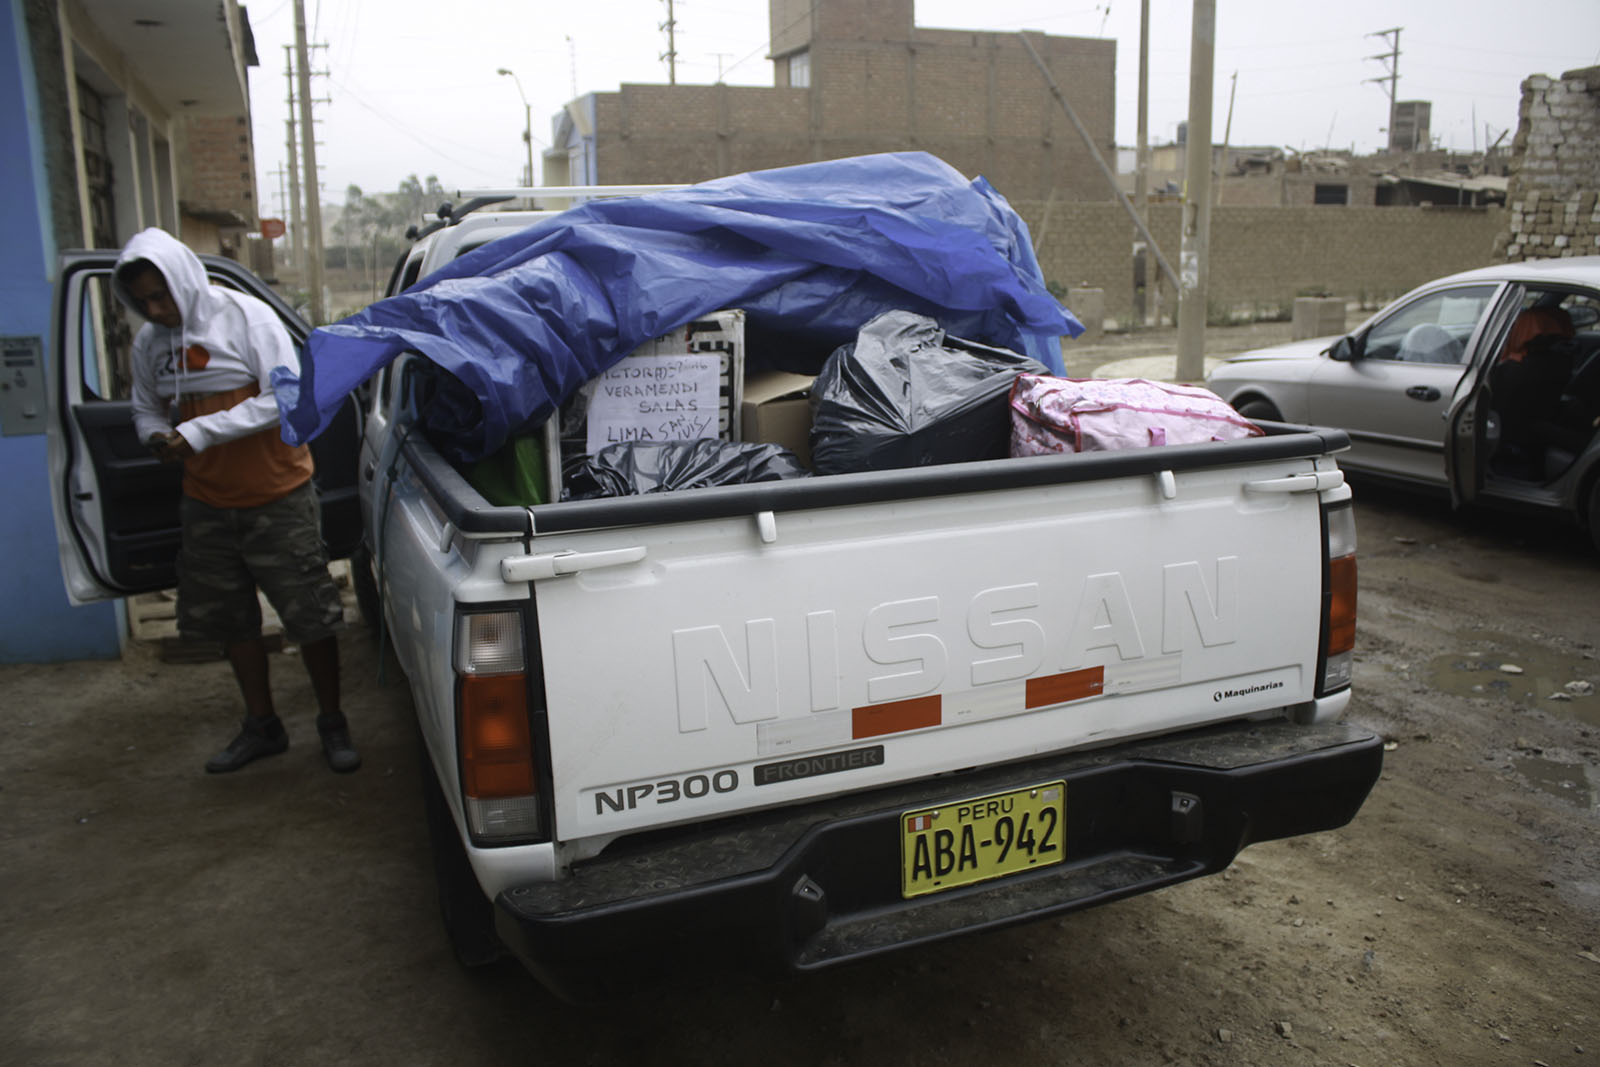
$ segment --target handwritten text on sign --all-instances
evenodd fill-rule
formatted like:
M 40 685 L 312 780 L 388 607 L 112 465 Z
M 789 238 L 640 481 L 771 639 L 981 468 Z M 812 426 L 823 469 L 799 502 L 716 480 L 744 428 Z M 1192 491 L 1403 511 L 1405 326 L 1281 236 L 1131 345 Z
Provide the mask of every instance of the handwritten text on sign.
M 604 372 L 597 380 L 587 415 L 587 451 L 591 454 L 610 444 L 633 441 L 652 442 L 718 437 L 719 426 L 719 377 L 721 360 L 718 355 L 686 355 L 632 356 Z

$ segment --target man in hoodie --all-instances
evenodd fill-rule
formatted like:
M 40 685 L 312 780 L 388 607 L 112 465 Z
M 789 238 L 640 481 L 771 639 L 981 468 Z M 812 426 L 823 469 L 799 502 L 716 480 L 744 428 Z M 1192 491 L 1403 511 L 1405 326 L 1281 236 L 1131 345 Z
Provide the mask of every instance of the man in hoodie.
M 298 370 L 298 355 L 276 312 L 256 298 L 210 284 L 198 256 L 164 231 L 149 228 L 130 239 L 117 262 L 114 286 L 120 299 L 147 320 L 135 337 L 132 350 L 132 407 L 137 434 L 165 462 L 183 462 L 182 545 L 179 561 L 178 627 L 186 637 L 220 640 L 242 692 L 246 713 L 240 733 L 205 765 L 209 773 L 233 772 L 256 758 L 284 752 L 289 738 L 273 706 L 257 589 L 265 593 L 282 620 L 286 634 L 299 644 L 318 705 L 317 726 L 326 760 L 334 771 L 351 772 L 361 765 L 340 706 L 339 656 L 335 633 L 342 621 L 342 604 L 327 569 L 309 449 L 284 444 L 269 374 L 279 365 Z M 179 418 L 175 427 L 169 417 L 174 405 Z

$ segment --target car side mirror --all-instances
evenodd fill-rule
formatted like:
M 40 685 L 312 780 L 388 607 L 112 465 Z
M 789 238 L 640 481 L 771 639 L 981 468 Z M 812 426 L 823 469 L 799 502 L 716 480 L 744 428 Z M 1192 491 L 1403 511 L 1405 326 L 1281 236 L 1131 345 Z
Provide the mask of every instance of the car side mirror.
M 1334 361 L 1347 362 L 1355 361 L 1359 354 L 1359 347 L 1351 336 L 1346 336 L 1339 339 L 1327 352 L 1328 357 Z

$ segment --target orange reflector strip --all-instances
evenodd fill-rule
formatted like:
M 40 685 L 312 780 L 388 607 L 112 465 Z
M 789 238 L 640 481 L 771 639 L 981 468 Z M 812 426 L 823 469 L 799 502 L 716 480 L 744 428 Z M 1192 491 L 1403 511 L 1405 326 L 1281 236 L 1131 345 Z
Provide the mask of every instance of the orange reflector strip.
M 536 793 L 525 697 L 525 678 L 519 673 L 493 676 L 463 675 L 460 685 L 461 733 L 461 759 L 464 794 L 477 798 L 524 796 Z
M 1070 672 L 1028 679 L 1026 683 L 1025 708 L 1032 709 L 1081 699 L 1102 694 L 1104 685 L 1104 666 L 1097 666 Z
M 936 695 L 856 708 L 852 711 L 852 739 L 865 738 L 941 725 L 942 721 L 942 698 Z
M 1350 555 L 1330 560 L 1329 565 L 1330 602 L 1329 606 L 1327 655 L 1331 656 L 1351 651 L 1355 643 L 1357 583 L 1356 556 Z

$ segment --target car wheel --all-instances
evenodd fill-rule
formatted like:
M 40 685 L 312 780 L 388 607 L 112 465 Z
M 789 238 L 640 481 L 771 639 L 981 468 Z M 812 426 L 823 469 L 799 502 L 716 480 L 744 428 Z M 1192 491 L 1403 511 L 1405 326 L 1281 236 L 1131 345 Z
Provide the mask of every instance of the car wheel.
M 472 968 L 487 966 L 500 959 L 506 951 L 494 931 L 492 905 L 481 889 L 472 870 L 437 777 L 424 752 L 422 759 L 426 815 L 432 852 L 441 917 L 451 947 L 462 966 Z
M 1272 402 L 1261 398 L 1254 398 L 1234 407 L 1236 411 L 1246 419 L 1279 422 L 1283 421 L 1281 413 Z

